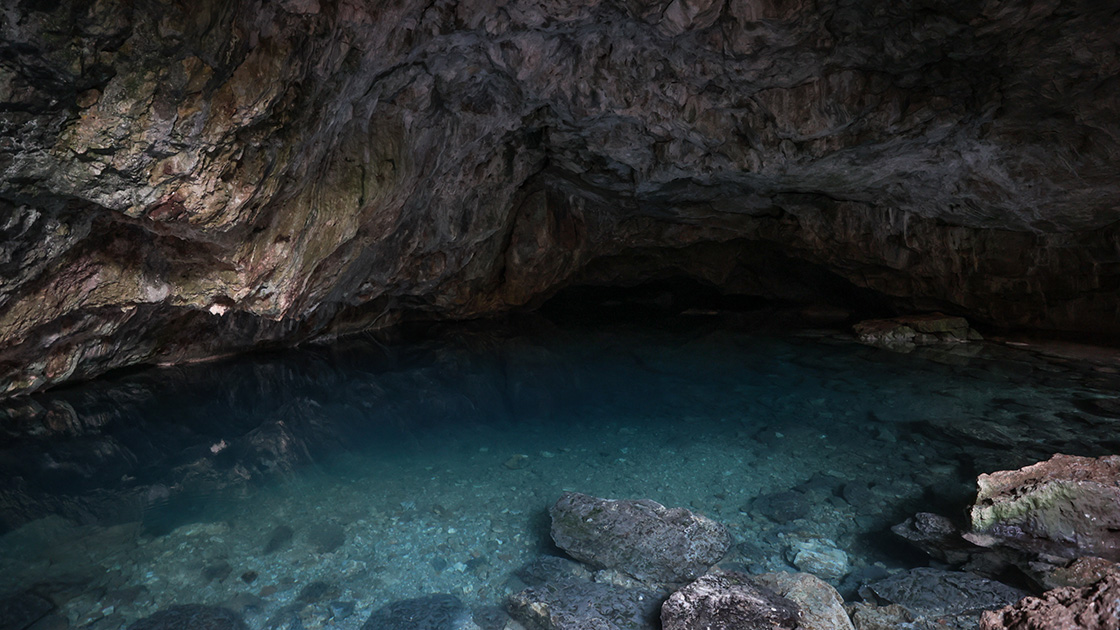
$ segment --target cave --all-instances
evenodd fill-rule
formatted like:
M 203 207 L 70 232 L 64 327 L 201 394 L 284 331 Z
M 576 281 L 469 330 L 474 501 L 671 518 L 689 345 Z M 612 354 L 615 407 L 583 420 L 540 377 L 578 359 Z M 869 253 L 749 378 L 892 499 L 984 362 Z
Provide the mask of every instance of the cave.
M 773 602 L 767 628 L 809 627 L 784 573 L 813 576 L 836 596 L 841 628 L 869 629 L 902 591 L 958 589 L 976 596 L 967 604 L 910 604 L 889 623 L 937 623 L 955 628 L 1028 628 L 1001 607 L 1060 588 L 1108 589 L 1120 551 L 1113 465 L 1120 401 L 1120 8 L 1091 0 L 499 0 L 14 0 L 0 15 L 0 503 L 0 626 L 18 628 L 494 628 L 676 628 L 710 588 Z M 568 491 L 643 502 L 603 504 L 665 519 L 714 517 L 730 533 L 717 573 L 684 577 L 587 551 L 555 530 Z M 989 480 L 1018 469 L 1021 484 L 1099 484 L 1105 533 L 1061 521 L 1070 541 L 985 512 Z M 565 617 L 573 600 L 532 599 L 559 577 L 585 606 L 618 606 L 636 616 L 605 621 Z M 1095 583 L 1069 577 L 1091 557 Z M 671 601 L 658 618 L 637 602 Z

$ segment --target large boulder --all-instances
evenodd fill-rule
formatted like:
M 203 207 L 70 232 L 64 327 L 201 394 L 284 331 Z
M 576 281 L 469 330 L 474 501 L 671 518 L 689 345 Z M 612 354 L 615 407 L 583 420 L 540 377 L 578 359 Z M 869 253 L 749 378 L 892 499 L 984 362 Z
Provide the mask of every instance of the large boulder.
M 551 535 L 556 544 L 574 558 L 597 568 L 616 569 L 642 581 L 657 583 L 680 583 L 692 580 L 702 575 L 725 555 L 731 544 L 730 534 L 723 525 L 683 508 L 668 508 L 650 500 L 609 500 L 569 491 L 563 495 L 550 510 L 552 520 Z
M 661 608 L 662 630 L 793 630 L 800 627 L 801 611 L 797 604 L 765 587 L 758 585 L 744 574 L 732 572 L 705 575 L 671 595 Z
M 981 616 L 980 630 L 1117 630 L 1120 626 L 1120 575 L 1110 574 L 1093 586 L 1079 588 L 1075 587 L 1064 587 L 1049 591 L 1039 597 L 1027 597 L 1015 604 L 1007 606 L 999 610 L 986 612 Z
M 1017 470 L 996 472 L 979 476 L 977 498 L 971 510 L 971 531 L 964 536 L 973 543 L 986 547 L 1005 546 L 1030 555 L 1071 558 L 1094 556 L 1117 561 L 1120 557 L 1120 456 L 1093 458 L 1056 454 L 1051 459 Z

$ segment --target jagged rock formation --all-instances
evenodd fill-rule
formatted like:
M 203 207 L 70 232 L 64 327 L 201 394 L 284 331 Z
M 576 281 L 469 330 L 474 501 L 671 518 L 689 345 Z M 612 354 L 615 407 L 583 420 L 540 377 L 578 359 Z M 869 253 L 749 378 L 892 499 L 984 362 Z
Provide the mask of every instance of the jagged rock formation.
M 1118 334 L 1120 151 L 1120 18 L 1112 5 L 1084 0 L 1028 2 L 779 0 L 453 1 L 285 0 L 279 1 L 62 0 L 50 3 L 19 2 L 0 11 L 0 391 L 15 393 L 137 362 L 183 360 L 389 323 L 412 312 L 432 317 L 466 317 L 536 303 L 567 283 L 633 283 L 669 275 L 693 276 L 734 292 L 797 299 L 853 285 L 877 291 L 905 306 L 943 308 L 989 323 Z

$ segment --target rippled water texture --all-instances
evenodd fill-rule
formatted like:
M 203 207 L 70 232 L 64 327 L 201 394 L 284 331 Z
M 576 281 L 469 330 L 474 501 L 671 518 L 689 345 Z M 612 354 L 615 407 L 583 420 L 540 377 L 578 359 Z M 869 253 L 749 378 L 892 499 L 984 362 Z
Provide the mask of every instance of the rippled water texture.
M 549 540 L 546 510 L 564 490 L 690 507 L 728 525 L 737 543 L 727 561 L 752 571 L 793 570 L 791 549 L 810 539 L 828 539 L 850 555 L 850 573 L 832 582 L 850 595 L 864 577 L 926 562 L 894 540 L 888 528 L 918 510 L 960 516 L 971 499 L 976 473 L 1025 465 L 1058 452 L 1087 455 L 1120 452 L 1115 375 L 1101 365 L 1046 357 L 1001 345 L 972 343 L 955 351 L 902 355 L 858 345 L 839 332 L 764 333 L 742 324 L 676 321 L 659 327 L 470 326 L 429 330 L 423 338 L 349 338 L 324 347 L 203 365 L 132 372 L 9 406 L 0 453 L 0 596 L 30 589 L 55 603 L 74 627 L 118 628 L 173 603 L 218 603 L 242 612 L 251 627 L 358 628 L 373 609 L 395 600 L 439 592 L 455 594 L 474 608 L 483 627 L 518 583 L 511 572 L 541 553 L 558 553 Z

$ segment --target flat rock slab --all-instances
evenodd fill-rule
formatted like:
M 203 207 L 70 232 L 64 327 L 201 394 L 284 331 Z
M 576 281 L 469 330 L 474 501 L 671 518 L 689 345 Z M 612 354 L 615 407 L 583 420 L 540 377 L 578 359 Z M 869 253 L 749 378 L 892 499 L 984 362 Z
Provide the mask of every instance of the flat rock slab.
M 360 630 L 477 630 L 470 612 L 457 597 L 447 594 L 436 594 L 423 597 L 393 602 L 373 612 Z
M 683 508 L 668 508 L 650 500 L 608 500 L 570 491 L 564 494 L 550 510 L 552 520 L 551 535 L 556 544 L 574 558 L 597 568 L 616 569 L 642 581 L 662 583 L 684 583 L 701 576 L 725 555 L 731 544 L 730 534 L 723 525 Z
M 980 630 L 1117 630 L 1120 626 L 1120 575 L 1110 574 L 1093 586 L 1079 588 L 1075 587 L 1065 587 L 1048 591 L 1039 597 L 1028 597 L 1015 604 L 996 611 L 988 611 L 981 616 Z
M 978 615 L 981 611 L 999 608 L 1018 601 L 1028 594 L 1024 591 L 971 573 L 948 571 L 930 568 L 916 568 L 869 585 L 865 588 L 879 598 L 889 603 L 899 604 L 920 618 L 936 618 L 963 615 Z
M 228 609 L 224 608 L 193 604 L 173 606 L 157 612 L 149 617 L 139 620 L 128 627 L 128 630 L 247 630 L 247 626 L 240 616 Z
M 509 615 L 530 630 L 656 630 L 662 599 L 657 593 L 643 589 L 634 589 L 571 578 L 561 578 L 522 591 L 511 596 L 508 601 Z
M 979 475 L 977 500 L 971 510 L 972 531 L 964 536 L 970 541 L 985 547 L 1002 546 L 1035 555 L 1052 555 L 1070 558 L 1094 556 L 1120 562 L 1120 479 L 1120 456 L 1093 458 L 1056 454 L 1051 459 L 1018 470 Z
M 796 603 L 752 581 L 746 574 L 731 572 L 705 575 L 671 595 L 661 608 L 662 630 L 792 630 L 800 627 L 801 611 Z

